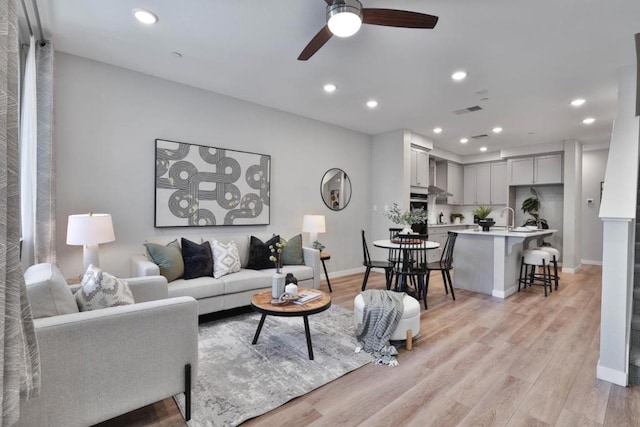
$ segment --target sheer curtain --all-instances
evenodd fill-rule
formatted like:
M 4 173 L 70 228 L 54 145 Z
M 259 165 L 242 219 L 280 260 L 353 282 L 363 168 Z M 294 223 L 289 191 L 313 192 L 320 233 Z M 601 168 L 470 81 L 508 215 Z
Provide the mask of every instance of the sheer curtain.
M 39 392 L 40 384 L 40 368 L 37 344 L 19 256 L 20 223 L 18 133 L 18 120 L 19 54 L 17 0 L 0 0 L 0 320 L 0 341 L 3 345 L 0 349 L 0 383 L 2 387 L 0 398 L 2 409 L 1 426 L 14 424 L 19 419 L 20 403 Z
M 30 45 L 26 60 L 23 87 L 20 142 L 21 146 L 21 191 L 22 247 L 22 263 L 25 268 L 36 263 L 48 262 L 56 264 L 57 260 L 55 244 L 56 225 L 55 220 L 55 149 L 53 133 L 53 45 L 48 41 L 43 44 L 31 37 Z

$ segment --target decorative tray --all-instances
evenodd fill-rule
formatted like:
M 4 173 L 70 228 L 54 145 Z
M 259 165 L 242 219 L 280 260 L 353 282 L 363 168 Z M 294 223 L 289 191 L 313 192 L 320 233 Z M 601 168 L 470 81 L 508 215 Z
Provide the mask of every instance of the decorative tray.
M 391 242 L 395 244 L 399 244 L 402 242 L 404 242 L 406 244 L 418 244 L 422 243 L 422 240 L 418 239 L 407 239 L 393 238 L 392 237 Z

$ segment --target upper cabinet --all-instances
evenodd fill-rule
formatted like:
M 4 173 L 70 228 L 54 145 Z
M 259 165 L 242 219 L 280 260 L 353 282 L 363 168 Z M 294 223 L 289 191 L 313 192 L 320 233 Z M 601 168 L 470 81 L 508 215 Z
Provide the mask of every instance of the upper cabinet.
M 465 205 L 490 205 L 507 204 L 506 168 L 506 162 L 497 162 L 464 166 L 464 185 L 464 197 L 463 201 Z
M 556 184 L 563 183 L 562 166 L 562 154 L 553 154 L 547 155 L 523 158 L 511 159 L 507 162 L 508 177 L 509 185 L 515 186 L 519 185 L 546 184 Z
M 436 161 L 436 173 L 434 185 L 452 194 L 453 196 L 438 198 L 438 203 L 444 203 L 452 205 L 459 205 L 463 204 L 463 168 L 458 164 L 447 161 Z
M 411 148 L 411 176 L 410 185 L 413 187 L 418 187 L 427 188 L 429 184 L 428 180 L 429 162 L 429 157 L 427 152 L 416 148 Z

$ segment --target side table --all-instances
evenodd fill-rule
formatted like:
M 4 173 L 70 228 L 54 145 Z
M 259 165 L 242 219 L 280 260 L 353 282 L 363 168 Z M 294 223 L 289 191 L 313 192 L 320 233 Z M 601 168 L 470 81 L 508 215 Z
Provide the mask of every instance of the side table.
M 330 281 L 326 267 L 325 262 L 331 259 L 331 255 L 329 253 L 325 252 L 321 252 L 320 254 L 320 258 L 322 262 L 323 267 L 329 290 L 332 294 L 332 289 Z

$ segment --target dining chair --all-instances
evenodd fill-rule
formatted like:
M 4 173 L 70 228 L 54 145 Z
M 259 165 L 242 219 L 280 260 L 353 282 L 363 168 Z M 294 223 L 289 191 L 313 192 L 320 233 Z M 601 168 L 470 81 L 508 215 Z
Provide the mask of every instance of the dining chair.
M 400 260 L 394 264 L 393 275 L 395 279 L 394 289 L 398 291 L 404 291 L 411 295 L 415 294 L 419 299 L 421 290 L 424 285 L 426 271 L 427 257 L 427 250 L 426 246 L 427 238 L 427 234 L 413 234 L 409 235 L 397 235 L 398 247 L 393 249 L 393 258 Z M 415 292 L 411 292 L 410 285 L 414 288 Z
M 365 231 L 361 230 L 362 239 L 363 255 L 363 264 L 366 268 L 361 290 L 364 291 L 366 286 L 371 269 L 376 268 L 384 269 L 385 273 L 385 279 L 387 290 L 390 290 L 392 276 L 393 264 L 388 261 L 373 261 L 371 260 L 369 251 L 365 236 Z
M 424 293 L 422 295 L 424 300 L 425 308 L 427 307 L 426 296 L 426 292 L 428 288 L 429 279 L 431 271 L 441 271 L 445 291 L 448 295 L 450 290 L 452 298 L 455 302 L 455 296 L 450 273 L 453 266 L 453 254 L 457 233 L 449 231 L 448 233 L 447 240 L 443 249 L 441 257 L 439 261 L 426 264 L 426 270 L 427 270 Z

